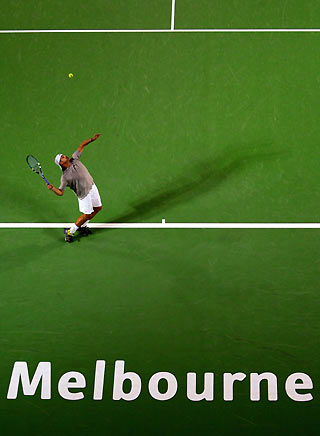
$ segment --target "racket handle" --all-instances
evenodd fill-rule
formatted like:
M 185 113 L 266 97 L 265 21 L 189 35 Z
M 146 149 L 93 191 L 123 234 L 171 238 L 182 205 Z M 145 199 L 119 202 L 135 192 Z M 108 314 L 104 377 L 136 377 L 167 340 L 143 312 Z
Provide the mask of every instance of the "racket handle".
M 43 176 L 42 176 L 47 185 L 49 185 L 50 184 L 48 180 Z

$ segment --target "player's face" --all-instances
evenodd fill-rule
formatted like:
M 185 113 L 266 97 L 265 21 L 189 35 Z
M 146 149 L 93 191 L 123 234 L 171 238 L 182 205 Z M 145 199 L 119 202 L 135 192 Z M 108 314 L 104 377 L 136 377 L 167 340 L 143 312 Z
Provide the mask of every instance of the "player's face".
M 68 156 L 64 155 L 61 155 L 59 163 L 60 165 L 64 165 L 66 163 L 70 161 L 68 160 L 70 160 Z

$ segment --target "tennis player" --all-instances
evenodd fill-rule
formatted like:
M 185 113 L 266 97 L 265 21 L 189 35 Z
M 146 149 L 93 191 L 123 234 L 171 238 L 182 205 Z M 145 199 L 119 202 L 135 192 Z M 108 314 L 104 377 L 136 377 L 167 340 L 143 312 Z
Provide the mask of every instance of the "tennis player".
M 61 180 L 59 189 L 55 188 L 52 184 L 48 184 L 48 189 L 52 191 L 59 196 L 63 196 L 66 187 L 68 187 L 74 191 L 78 198 L 80 212 L 82 212 L 82 214 L 75 222 L 70 229 L 64 229 L 65 239 L 66 242 L 70 243 L 74 241 L 74 235 L 77 229 L 82 236 L 87 236 L 93 232 L 87 227 L 88 222 L 102 209 L 102 205 L 98 189 L 94 182 L 92 177 L 86 167 L 80 162 L 81 154 L 85 146 L 99 138 L 100 134 L 96 134 L 90 139 L 83 141 L 73 154 L 71 160 L 68 156 L 61 154 L 57 154 L 55 158 L 55 163 L 61 168 L 62 172 Z

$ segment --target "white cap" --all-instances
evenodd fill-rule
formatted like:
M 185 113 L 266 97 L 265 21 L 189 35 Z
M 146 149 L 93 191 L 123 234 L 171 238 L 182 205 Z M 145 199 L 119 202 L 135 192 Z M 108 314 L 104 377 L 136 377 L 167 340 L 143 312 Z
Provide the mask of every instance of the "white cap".
M 62 155 L 63 154 L 57 154 L 55 158 L 55 161 L 56 165 L 57 165 L 61 168 L 59 161 L 60 163 L 60 159 Z

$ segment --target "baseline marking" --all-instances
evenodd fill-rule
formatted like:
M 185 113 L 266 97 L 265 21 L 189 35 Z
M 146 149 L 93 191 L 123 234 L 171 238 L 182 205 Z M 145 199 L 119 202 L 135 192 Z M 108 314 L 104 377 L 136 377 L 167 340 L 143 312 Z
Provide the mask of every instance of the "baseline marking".
M 8 34 L 31 33 L 171 33 L 209 33 L 207 32 L 216 33 L 305 33 L 320 32 L 320 28 L 310 29 L 302 29 L 297 28 L 293 29 L 45 29 L 13 30 L 0 30 L 0 34 Z
M 271 229 L 320 229 L 320 223 L 167 223 L 163 218 L 161 223 L 89 223 L 88 227 L 92 228 L 109 229 L 137 228 L 144 229 L 193 229 Z M 29 229 L 34 228 L 69 228 L 74 223 L 0 223 L 0 229 L 18 229 L 25 228 Z

